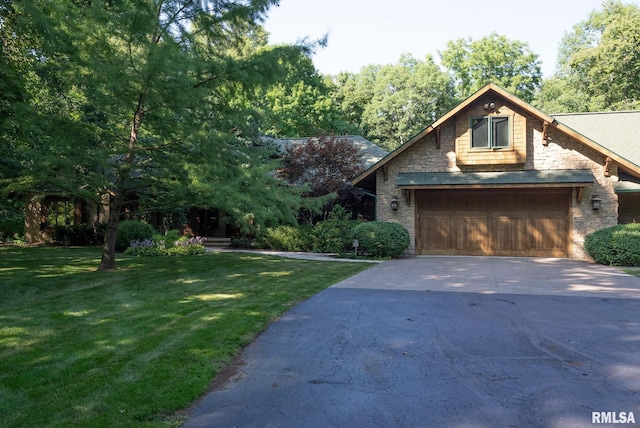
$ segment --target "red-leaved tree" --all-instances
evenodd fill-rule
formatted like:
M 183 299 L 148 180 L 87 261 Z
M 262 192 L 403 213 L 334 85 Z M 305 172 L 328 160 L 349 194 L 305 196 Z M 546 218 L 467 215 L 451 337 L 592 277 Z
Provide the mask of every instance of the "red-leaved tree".
M 339 204 L 348 209 L 353 208 L 359 198 L 359 193 L 348 182 L 364 170 L 362 154 L 358 148 L 349 137 L 331 136 L 310 137 L 307 141 L 292 143 L 286 147 L 282 168 L 279 173 L 281 177 L 296 185 L 308 184 L 309 190 L 306 195 L 311 198 L 321 198 L 330 195 L 336 196 L 322 206 L 322 217 L 325 217 L 335 204 Z M 313 216 L 308 212 L 302 214 L 306 221 L 313 222 Z

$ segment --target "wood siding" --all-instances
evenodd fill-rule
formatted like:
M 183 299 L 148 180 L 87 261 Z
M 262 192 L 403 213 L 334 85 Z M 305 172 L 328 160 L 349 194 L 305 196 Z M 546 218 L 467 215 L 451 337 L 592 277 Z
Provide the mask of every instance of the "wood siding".
M 527 149 L 527 118 L 505 105 L 503 100 L 497 99 L 495 101 L 499 103 L 499 107 L 489 112 L 484 110 L 481 103 L 467 110 L 456 118 L 456 133 L 457 137 L 455 141 L 457 162 L 459 166 L 494 165 L 525 164 Z M 509 117 L 511 146 L 507 148 L 495 149 L 480 149 L 471 147 L 471 137 L 470 122 L 472 117 L 486 117 L 489 116 Z M 488 98 L 482 102 L 494 102 L 492 98 Z
M 501 190 L 496 189 L 472 191 L 416 191 L 417 212 L 416 227 L 417 253 L 423 254 L 525 256 L 568 257 L 568 252 L 570 237 L 570 223 L 569 210 L 571 194 L 571 189 L 540 190 L 536 189 L 515 190 Z

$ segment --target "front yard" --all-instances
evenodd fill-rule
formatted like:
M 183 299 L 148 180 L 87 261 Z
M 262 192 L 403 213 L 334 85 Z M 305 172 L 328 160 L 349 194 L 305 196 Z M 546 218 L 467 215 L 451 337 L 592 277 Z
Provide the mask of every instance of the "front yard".
M 45 426 L 56 427 L 162 427 L 180 425 L 177 411 L 186 407 L 206 391 L 216 372 L 271 322 L 290 307 L 325 288 L 370 266 L 362 263 L 322 262 L 286 259 L 255 254 L 221 253 L 187 257 L 119 258 L 117 272 L 96 272 L 100 256 L 99 249 L 31 248 L 4 247 L 0 249 L 0 426 L 23 427 Z

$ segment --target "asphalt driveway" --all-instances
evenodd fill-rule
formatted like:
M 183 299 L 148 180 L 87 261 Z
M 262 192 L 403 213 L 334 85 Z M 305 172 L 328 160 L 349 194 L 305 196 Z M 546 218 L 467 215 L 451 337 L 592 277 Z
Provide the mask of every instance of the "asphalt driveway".
M 640 280 L 617 269 L 562 259 L 470 257 L 422 257 L 385 262 L 325 290 L 287 312 L 244 351 L 230 378 L 203 398 L 191 411 L 184 427 L 526 427 L 574 427 L 591 426 L 592 421 L 637 421 L 623 426 L 640 426 Z

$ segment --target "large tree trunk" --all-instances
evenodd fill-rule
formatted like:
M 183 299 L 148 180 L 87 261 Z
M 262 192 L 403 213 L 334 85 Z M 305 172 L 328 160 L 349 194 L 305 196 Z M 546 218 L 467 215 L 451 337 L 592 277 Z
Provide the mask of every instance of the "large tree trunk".
M 115 189 L 110 204 L 109 215 L 105 237 L 105 241 L 102 248 L 102 257 L 98 270 L 102 271 L 107 270 L 112 270 L 116 268 L 116 263 L 115 258 L 116 248 L 117 230 L 121 212 L 131 175 L 131 171 L 134 163 L 134 150 L 135 150 L 141 121 L 143 114 L 143 104 L 144 94 L 141 94 L 138 103 L 133 119 L 128 144 L 128 150 L 125 156 L 124 161 L 118 172 L 118 177 L 115 183 Z
M 120 219 L 121 209 L 124 199 L 124 193 L 117 191 L 110 203 L 108 220 L 105 235 L 105 239 L 102 248 L 102 252 L 101 261 L 98 269 L 99 271 L 112 270 L 116 268 L 116 260 L 115 260 L 117 232 L 118 224 Z

